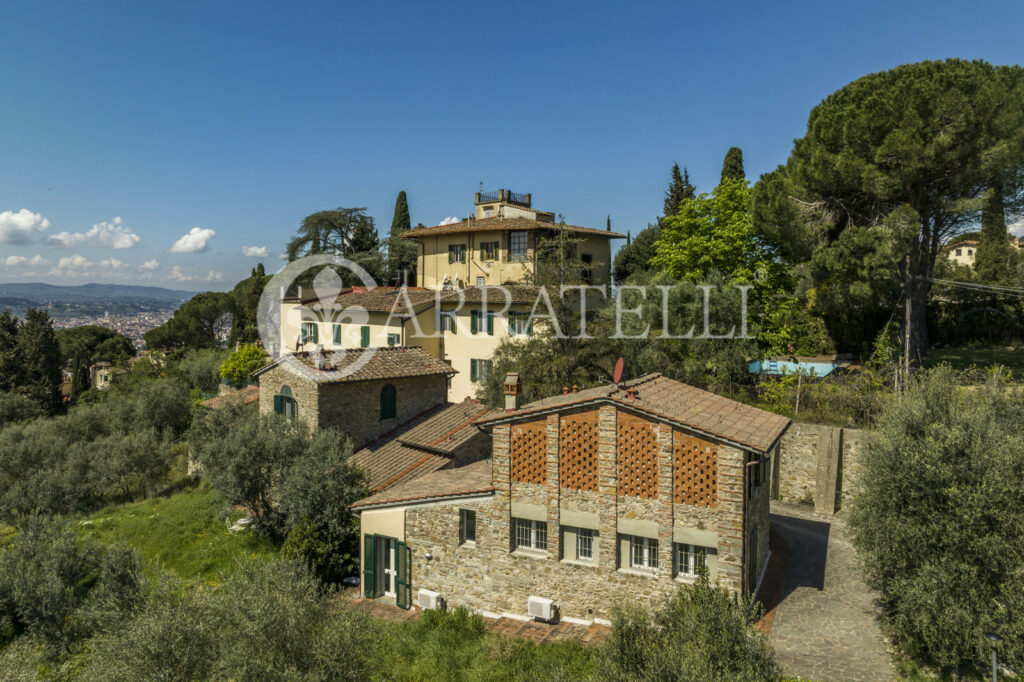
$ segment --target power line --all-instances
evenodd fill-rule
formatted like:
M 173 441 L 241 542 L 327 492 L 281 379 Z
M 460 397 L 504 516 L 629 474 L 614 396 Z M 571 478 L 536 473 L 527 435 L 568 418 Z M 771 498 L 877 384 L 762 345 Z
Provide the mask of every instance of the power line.
M 994 285 L 987 285 L 983 284 L 939 279 L 919 276 L 915 276 L 915 279 L 929 282 L 940 285 L 987 293 L 1017 296 L 1015 297 L 1024 298 L 1024 289 Z

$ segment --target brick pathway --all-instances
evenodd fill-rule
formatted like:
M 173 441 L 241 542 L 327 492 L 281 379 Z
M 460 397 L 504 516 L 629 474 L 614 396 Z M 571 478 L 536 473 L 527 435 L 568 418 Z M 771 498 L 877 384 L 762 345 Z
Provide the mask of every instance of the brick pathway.
M 806 507 L 772 502 L 771 526 L 788 546 L 789 558 L 781 599 L 775 611 L 770 636 L 780 663 L 788 674 L 823 682 L 839 681 L 848 682 L 892 680 L 894 672 L 884 639 L 878 625 L 874 595 L 861 580 L 853 548 L 845 534 L 841 518 L 816 515 Z
M 502 635 L 531 641 L 537 643 L 575 640 L 585 645 L 596 644 L 608 633 L 608 627 L 597 624 L 587 625 L 563 622 L 551 624 L 534 621 L 527 621 L 505 617 L 494 618 L 484 617 L 490 631 Z M 419 617 L 421 611 L 415 608 L 407 610 L 391 605 L 357 597 L 359 593 L 353 590 L 349 596 L 356 607 L 366 611 L 376 618 L 400 622 L 413 620 Z

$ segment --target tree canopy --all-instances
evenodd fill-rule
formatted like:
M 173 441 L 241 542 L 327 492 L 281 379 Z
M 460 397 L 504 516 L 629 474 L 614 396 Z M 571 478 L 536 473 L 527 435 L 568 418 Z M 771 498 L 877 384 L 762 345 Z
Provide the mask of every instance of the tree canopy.
M 742 150 L 738 147 L 731 147 L 724 158 L 722 168 L 720 181 L 723 183 L 728 180 L 746 180 L 743 162 Z
M 404 282 L 412 284 L 416 283 L 417 247 L 413 242 L 400 236 L 411 229 L 411 220 L 406 193 L 403 189 L 399 193 L 396 199 L 395 207 L 387 244 L 388 248 L 388 278 L 390 282 L 400 284 Z
M 785 244 L 783 251 L 791 256 L 806 256 L 808 249 L 834 243 L 847 228 L 885 225 L 885 218 L 903 205 L 916 214 L 916 228 L 911 235 L 892 234 L 898 279 L 913 278 L 909 293 L 913 316 L 912 356 L 919 357 L 929 343 L 925 317 L 931 275 L 937 255 L 949 238 L 976 222 L 994 183 L 1019 169 L 1024 161 L 1024 73 L 1020 67 L 995 67 L 985 62 L 953 59 L 910 64 L 862 77 L 832 94 L 811 111 L 805 136 L 797 140 L 786 166 L 762 179 L 754 211 L 759 227 Z M 1019 205 L 1019 194 L 1003 193 L 1009 206 Z
M 145 333 L 143 337 L 149 348 L 172 349 L 189 348 L 187 349 L 218 348 L 227 337 L 231 323 L 232 303 L 231 295 L 220 292 L 204 292 L 196 295 L 178 308 L 167 322 Z

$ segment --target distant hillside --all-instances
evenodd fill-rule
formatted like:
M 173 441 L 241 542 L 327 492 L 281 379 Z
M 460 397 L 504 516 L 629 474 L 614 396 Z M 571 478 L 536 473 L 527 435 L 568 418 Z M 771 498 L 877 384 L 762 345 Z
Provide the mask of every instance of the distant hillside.
M 0 283 L 0 299 L 21 299 L 34 303 L 56 302 L 61 303 L 91 303 L 101 301 L 134 301 L 145 300 L 169 302 L 179 302 L 187 300 L 194 296 L 195 292 L 168 289 L 160 287 L 92 283 L 74 286 L 60 286 L 41 283 Z

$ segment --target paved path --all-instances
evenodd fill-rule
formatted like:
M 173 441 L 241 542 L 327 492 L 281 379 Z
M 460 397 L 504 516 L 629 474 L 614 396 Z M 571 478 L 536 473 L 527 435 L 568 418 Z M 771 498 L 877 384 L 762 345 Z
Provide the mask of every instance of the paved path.
M 845 535 L 842 521 L 834 517 L 818 516 L 803 506 L 772 503 L 771 523 L 789 545 L 790 553 L 785 583 L 770 635 L 780 663 L 788 674 L 822 682 L 891 681 L 894 672 L 884 639 L 877 623 L 874 596 L 861 580 L 852 546 Z

